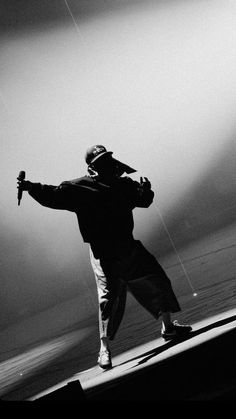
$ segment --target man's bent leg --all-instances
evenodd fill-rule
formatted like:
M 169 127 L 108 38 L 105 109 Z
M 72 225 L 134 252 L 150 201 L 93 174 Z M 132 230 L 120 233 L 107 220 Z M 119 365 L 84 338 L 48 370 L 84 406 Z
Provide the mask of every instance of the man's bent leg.
M 181 325 L 176 321 L 172 322 L 171 317 L 171 313 L 180 311 L 180 307 L 169 280 L 165 275 L 160 278 L 155 274 L 154 274 L 128 282 L 129 288 L 132 293 L 139 303 L 143 306 L 157 319 L 161 316 L 162 320 L 161 336 L 166 340 L 175 339 L 181 337 L 185 337 L 192 329 L 192 327 L 188 325 Z
M 167 320 L 167 313 L 172 313 L 177 312 L 181 310 L 177 299 L 174 293 L 170 282 L 168 277 L 163 276 L 159 276 L 155 273 L 153 274 L 149 274 L 143 277 L 139 278 L 133 280 L 128 282 L 128 286 L 131 292 L 138 302 L 151 313 L 154 317 L 158 319 L 162 313 L 166 313 L 166 322 Z

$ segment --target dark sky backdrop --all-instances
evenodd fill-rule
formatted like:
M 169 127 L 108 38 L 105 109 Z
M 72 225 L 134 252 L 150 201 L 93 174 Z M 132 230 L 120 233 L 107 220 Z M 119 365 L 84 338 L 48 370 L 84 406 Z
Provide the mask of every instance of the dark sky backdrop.
M 3 181 L 1 187 L 1 301 L 0 322 L 3 326 L 20 318 L 76 296 L 81 299 L 80 310 L 81 318 L 97 310 L 94 281 L 88 258 L 88 247 L 82 243 L 75 216 L 65 212 L 49 210 L 40 206 L 25 194 L 19 209 L 16 198 L 16 176 L 20 170 L 25 170 L 30 180 L 53 184 L 85 174 L 84 152 L 92 144 L 101 143 L 113 150 L 116 157 L 137 168 L 138 172 L 132 177 L 149 176 L 156 194 L 154 204 L 147 210 L 135 210 L 135 235 L 142 240 L 157 257 L 173 250 L 159 216 L 160 211 L 174 241 L 179 248 L 203 235 L 234 222 L 236 202 L 235 146 L 236 70 L 236 4 L 231 1 L 121 1 L 68 1 L 73 21 L 65 1 L 2 1 L 0 7 L 1 32 L 0 55 L 0 78 L 1 164 Z

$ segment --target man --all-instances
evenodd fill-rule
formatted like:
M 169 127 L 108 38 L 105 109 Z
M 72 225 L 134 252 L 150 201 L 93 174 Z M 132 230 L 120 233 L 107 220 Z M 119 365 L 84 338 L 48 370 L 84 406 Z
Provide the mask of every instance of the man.
M 122 175 L 137 172 L 129 166 L 115 159 L 112 155 L 113 153 L 100 144 L 89 148 L 86 153 L 85 158 L 88 168 L 88 175 L 69 181 L 62 182 L 59 186 L 46 185 L 18 179 L 18 188 L 25 190 L 37 201 L 42 205 L 50 208 L 66 210 L 73 212 L 77 215 L 80 231 L 84 241 L 90 244 L 90 258 L 96 281 L 98 295 L 100 344 L 98 363 L 101 368 L 107 369 L 112 367 L 111 352 L 109 346 L 109 340 L 113 340 L 119 327 L 124 314 L 126 299 L 127 289 L 131 292 L 138 302 L 145 308 L 157 319 L 161 316 L 162 320 L 161 336 L 166 340 L 174 339 L 187 334 L 192 330 L 191 326 L 181 325 L 176 321 L 172 322 L 170 314 L 181 310 L 172 288 L 170 281 L 166 274 L 156 259 L 133 235 L 134 222 L 133 217 L 133 209 L 137 207 L 148 208 L 153 201 L 154 195 L 149 180 L 140 178 L 140 183 Z

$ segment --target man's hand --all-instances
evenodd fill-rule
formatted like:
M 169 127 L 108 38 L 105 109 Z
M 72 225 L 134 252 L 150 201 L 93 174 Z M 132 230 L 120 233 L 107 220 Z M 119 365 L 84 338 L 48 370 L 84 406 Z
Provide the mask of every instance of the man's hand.
M 21 180 L 17 178 L 17 188 L 23 191 L 29 191 L 31 187 L 32 183 L 32 182 L 25 180 Z
M 141 178 L 140 176 L 140 184 L 144 191 L 145 190 L 150 190 L 151 188 L 151 184 L 147 177 L 144 177 L 144 181 L 142 176 Z

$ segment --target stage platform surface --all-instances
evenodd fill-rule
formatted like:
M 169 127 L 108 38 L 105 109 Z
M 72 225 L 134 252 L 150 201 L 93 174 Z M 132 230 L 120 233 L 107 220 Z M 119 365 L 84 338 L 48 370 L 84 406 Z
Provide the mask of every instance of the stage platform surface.
M 133 401 L 140 402 L 145 401 L 180 400 L 235 400 L 236 394 L 236 372 L 235 349 L 236 325 L 236 309 L 234 309 L 205 319 L 192 325 L 194 329 L 186 340 L 174 341 L 165 342 L 161 337 L 125 352 L 113 358 L 113 368 L 106 371 L 101 370 L 98 365 L 74 375 L 70 378 L 31 397 L 28 401 L 59 400 L 75 400 L 83 402 L 104 401 Z

